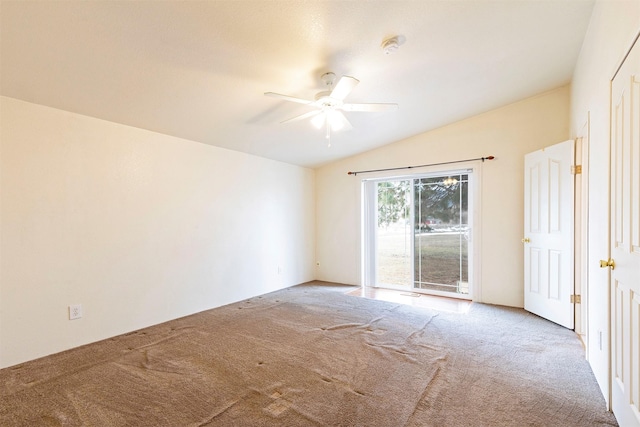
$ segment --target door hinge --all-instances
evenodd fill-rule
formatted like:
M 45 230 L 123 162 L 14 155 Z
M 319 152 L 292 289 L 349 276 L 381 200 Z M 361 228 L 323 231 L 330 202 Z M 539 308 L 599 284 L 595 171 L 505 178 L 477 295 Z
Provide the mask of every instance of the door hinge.
M 583 173 L 582 172 L 582 165 L 574 165 L 572 166 L 571 167 L 571 174 L 575 175 Z
M 570 302 L 576 304 L 580 304 L 581 302 L 581 295 L 571 295 L 570 298 Z

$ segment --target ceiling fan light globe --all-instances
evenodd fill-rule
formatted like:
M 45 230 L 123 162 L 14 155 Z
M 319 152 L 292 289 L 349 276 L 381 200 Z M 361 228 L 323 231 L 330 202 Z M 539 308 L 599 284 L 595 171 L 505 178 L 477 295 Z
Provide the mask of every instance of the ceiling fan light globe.
M 311 119 L 311 123 L 315 128 L 320 129 L 322 128 L 325 123 L 325 114 L 317 114 Z
M 333 121 L 330 123 L 332 131 L 338 131 L 343 129 L 345 124 L 340 121 Z
M 331 109 L 326 112 L 327 116 L 328 125 L 330 125 L 332 131 L 336 131 L 340 130 L 344 128 L 344 124 L 343 115 L 335 110 Z

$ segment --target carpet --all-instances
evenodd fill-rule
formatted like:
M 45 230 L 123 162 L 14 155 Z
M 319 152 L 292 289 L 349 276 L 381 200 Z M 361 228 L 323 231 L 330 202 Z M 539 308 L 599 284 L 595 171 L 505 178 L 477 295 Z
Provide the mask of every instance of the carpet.
M 352 287 L 312 282 L 207 311 L 5 369 L 0 370 L 0 425 L 5 426 L 582 426 L 617 425 L 612 413 L 608 413 L 579 341 L 573 332 L 518 309 L 474 303 L 467 314 L 449 313 L 345 295 Z

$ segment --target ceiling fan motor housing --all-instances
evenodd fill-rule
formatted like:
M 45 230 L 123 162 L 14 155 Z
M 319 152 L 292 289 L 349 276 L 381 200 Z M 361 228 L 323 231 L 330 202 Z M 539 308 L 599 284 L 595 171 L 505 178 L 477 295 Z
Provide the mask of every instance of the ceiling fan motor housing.
M 336 75 L 332 72 L 326 72 L 328 73 L 324 73 L 321 77 L 321 79 L 328 87 L 332 87 L 335 81 Z
M 338 107 L 342 105 L 342 101 L 331 97 L 331 91 L 324 91 L 317 93 L 315 97 L 316 103 L 319 107 L 327 107 L 332 108 Z

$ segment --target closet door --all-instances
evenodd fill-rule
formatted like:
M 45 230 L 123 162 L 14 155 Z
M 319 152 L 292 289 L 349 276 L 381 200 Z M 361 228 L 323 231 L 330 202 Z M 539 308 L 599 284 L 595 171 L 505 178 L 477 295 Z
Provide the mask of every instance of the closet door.
M 636 42 L 612 83 L 611 115 L 610 224 L 610 259 L 601 261 L 601 267 L 610 269 L 611 308 L 611 405 L 620 426 L 640 426 L 640 43 Z

